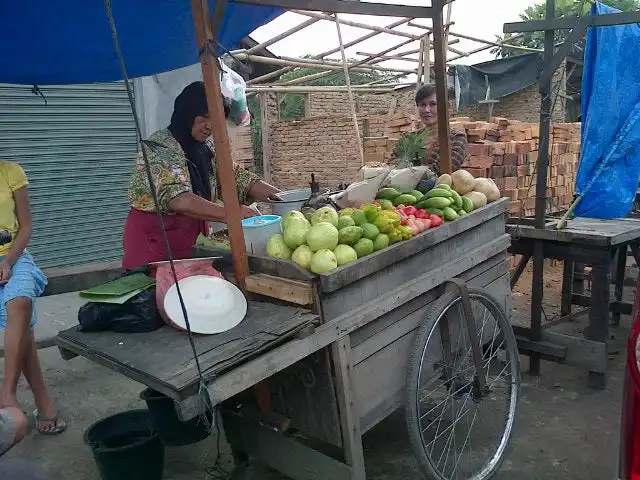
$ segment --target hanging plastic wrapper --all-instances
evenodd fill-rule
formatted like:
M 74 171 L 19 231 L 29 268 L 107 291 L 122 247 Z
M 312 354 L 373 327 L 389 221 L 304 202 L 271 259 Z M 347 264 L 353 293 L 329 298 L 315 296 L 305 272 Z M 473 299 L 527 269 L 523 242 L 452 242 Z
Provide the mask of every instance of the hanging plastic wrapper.
M 425 175 L 429 175 L 431 171 L 428 166 L 419 166 L 396 169 L 388 166 L 368 167 L 362 167 L 358 172 L 352 183 L 343 191 L 332 196 L 331 199 L 335 204 L 341 208 L 345 208 L 359 206 L 363 204 L 370 203 L 375 200 L 378 189 L 385 187 L 392 187 L 403 193 L 413 190 L 423 178 Z
M 238 126 L 249 126 L 251 118 L 247 103 L 246 92 L 246 83 L 242 77 L 223 62 L 219 62 L 221 69 L 221 90 L 224 97 L 229 101 L 230 109 L 229 118 Z

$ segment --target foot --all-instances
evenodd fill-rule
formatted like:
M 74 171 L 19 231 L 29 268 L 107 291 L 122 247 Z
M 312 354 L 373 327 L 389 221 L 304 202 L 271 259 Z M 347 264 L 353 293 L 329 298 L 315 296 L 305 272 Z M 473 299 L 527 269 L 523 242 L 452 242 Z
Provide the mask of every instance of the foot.
M 38 432 L 45 435 L 56 435 L 61 433 L 65 431 L 66 427 L 66 423 L 56 415 L 50 416 L 45 416 L 39 413 L 37 409 L 32 413 L 34 413 L 35 423 L 35 427 Z

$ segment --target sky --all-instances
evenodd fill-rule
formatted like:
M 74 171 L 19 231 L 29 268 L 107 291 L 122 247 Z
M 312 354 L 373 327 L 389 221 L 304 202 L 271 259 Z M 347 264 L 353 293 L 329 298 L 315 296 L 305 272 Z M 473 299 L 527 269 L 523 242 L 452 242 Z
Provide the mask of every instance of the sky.
M 455 23 L 451 27 L 451 32 L 464 34 L 487 40 L 495 41 L 497 35 L 501 34 L 503 23 L 519 21 L 519 15 L 529 6 L 537 2 L 533 0 L 455 0 L 453 3 L 451 21 Z M 339 46 L 335 23 L 324 21 L 320 21 L 268 47 L 275 55 L 282 56 L 299 57 L 309 54 L 317 54 Z M 366 58 L 361 53 L 374 54 L 406 41 L 406 38 L 382 33 L 346 50 L 347 57 L 359 59 Z M 250 35 L 257 41 L 263 42 L 305 21 L 308 17 L 288 12 L 272 22 L 260 28 Z M 341 14 L 340 19 L 381 26 L 390 24 L 396 19 L 389 17 L 361 16 Z M 461 58 L 452 63 L 473 64 L 495 59 L 488 49 L 470 56 Z M 341 30 L 344 44 L 370 32 L 359 28 L 342 25 Z M 479 48 L 482 44 L 461 38 L 459 43 L 450 46 L 464 52 Z M 380 64 L 387 67 L 409 69 L 417 67 L 417 62 L 390 60 Z M 429 0 L 377 0 L 386 3 L 398 3 L 410 5 L 430 5 Z M 418 41 L 398 47 L 398 52 L 417 49 L 419 45 Z M 415 34 L 422 33 L 421 29 L 404 25 L 396 29 Z M 430 26 L 431 19 L 420 19 L 415 22 Z M 327 58 L 340 59 L 340 52 Z M 457 54 L 449 52 L 449 59 Z M 410 56 L 417 59 L 419 54 Z M 394 55 L 394 51 L 386 55 Z M 451 36 L 449 40 L 456 38 Z

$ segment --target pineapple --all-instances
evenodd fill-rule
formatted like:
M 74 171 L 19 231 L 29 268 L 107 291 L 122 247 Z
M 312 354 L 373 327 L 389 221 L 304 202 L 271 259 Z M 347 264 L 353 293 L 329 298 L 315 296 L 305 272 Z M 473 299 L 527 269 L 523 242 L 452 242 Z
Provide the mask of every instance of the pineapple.
M 393 152 L 393 156 L 396 160 L 396 168 L 405 168 L 422 164 L 421 163 L 425 153 L 425 140 L 426 130 L 424 130 L 405 134 L 397 142 Z

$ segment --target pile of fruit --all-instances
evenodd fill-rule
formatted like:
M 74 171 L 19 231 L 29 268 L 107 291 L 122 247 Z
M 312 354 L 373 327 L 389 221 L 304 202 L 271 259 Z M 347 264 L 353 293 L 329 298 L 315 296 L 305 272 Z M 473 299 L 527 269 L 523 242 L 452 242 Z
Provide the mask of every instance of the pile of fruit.
M 499 198 L 500 194 L 494 183 L 487 179 L 475 179 L 466 171 L 460 170 L 451 175 L 444 175 L 427 186 L 421 182 L 418 186 L 419 190 L 402 193 L 392 188 L 384 188 L 378 191 L 376 200 L 359 208 L 348 208 L 338 211 L 330 206 L 325 206 L 317 210 L 289 211 L 282 216 L 282 234 L 276 234 L 269 238 L 267 245 L 267 255 L 274 258 L 291 260 L 301 267 L 318 274 L 325 273 L 401 241 L 408 240 L 428 229 L 438 227 L 445 221 L 453 221 L 475 209 Z
M 435 215 L 445 221 L 454 221 L 472 211 L 500 198 L 500 192 L 493 180 L 485 178 L 475 178 L 465 170 L 459 170 L 450 175 L 444 174 L 430 185 L 426 185 L 422 182 L 418 185 L 418 189 L 403 193 L 393 188 L 384 188 L 378 191 L 376 201 L 385 209 L 398 208 L 409 216 L 413 215 L 415 219 L 424 219 L 431 215 Z

